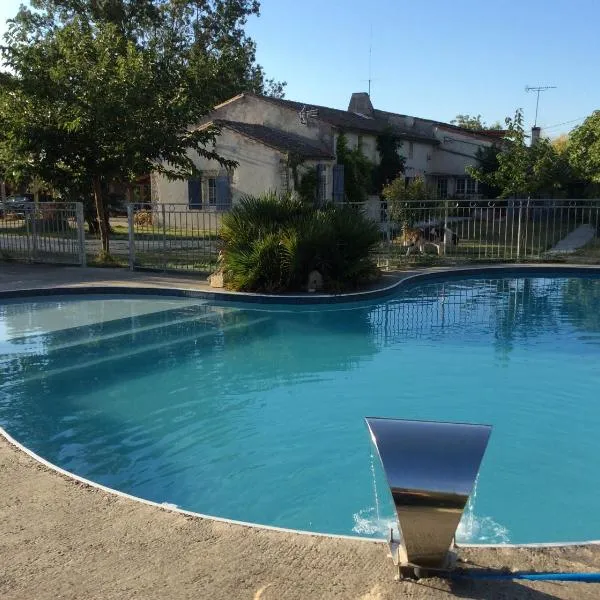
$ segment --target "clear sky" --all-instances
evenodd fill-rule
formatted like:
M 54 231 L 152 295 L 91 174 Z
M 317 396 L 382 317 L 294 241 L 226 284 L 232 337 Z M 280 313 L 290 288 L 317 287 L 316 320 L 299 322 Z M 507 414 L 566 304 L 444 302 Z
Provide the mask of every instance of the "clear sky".
M 541 93 L 538 122 L 550 136 L 566 131 L 579 122 L 555 125 L 587 116 L 600 105 L 600 0 L 356 0 L 261 0 L 261 17 L 248 22 L 248 31 L 258 44 L 258 59 L 270 77 L 287 81 L 286 98 L 345 109 L 352 92 L 367 90 L 369 71 L 369 47 L 372 28 L 372 101 L 376 108 L 444 121 L 450 120 L 458 113 L 481 114 L 485 122 L 501 121 L 519 107 L 524 108 L 527 125 L 533 125 L 536 94 L 525 92 L 525 86 L 554 85 L 558 88 Z M 0 0 L 0 31 L 4 26 L 4 21 L 16 12 L 21 0 Z

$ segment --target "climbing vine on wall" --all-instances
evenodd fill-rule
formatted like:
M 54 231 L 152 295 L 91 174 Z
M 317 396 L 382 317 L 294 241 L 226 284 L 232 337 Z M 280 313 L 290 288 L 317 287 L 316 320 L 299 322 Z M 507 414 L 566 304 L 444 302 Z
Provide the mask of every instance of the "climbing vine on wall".
M 366 158 L 359 147 L 353 149 L 349 149 L 346 135 L 343 132 L 338 135 L 336 149 L 337 163 L 344 166 L 344 186 L 346 201 L 353 203 L 366 201 L 369 193 L 373 191 L 373 173 L 374 167 L 373 163 Z

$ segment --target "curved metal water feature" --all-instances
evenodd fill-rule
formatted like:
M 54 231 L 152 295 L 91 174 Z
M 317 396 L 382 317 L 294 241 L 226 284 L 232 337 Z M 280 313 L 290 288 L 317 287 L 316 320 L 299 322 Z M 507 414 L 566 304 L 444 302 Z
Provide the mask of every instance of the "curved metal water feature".
M 366 422 L 383 467 L 395 506 L 401 540 L 390 539 L 392 557 L 399 568 L 406 567 L 445 568 L 449 567 L 450 549 L 462 514 L 473 488 L 491 432 L 491 426 L 485 425 L 375 418 L 367 417 Z

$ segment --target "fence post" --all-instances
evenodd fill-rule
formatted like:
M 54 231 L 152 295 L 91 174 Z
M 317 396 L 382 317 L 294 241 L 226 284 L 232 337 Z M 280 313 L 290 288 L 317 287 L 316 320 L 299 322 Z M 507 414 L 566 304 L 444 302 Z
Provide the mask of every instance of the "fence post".
M 127 207 L 128 235 L 128 256 L 129 268 L 132 272 L 134 270 L 135 262 L 135 246 L 134 223 L 134 205 L 128 202 Z
M 167 264 L 167 238 L 166 233 L 167 229 L 166 220 L 166 207 L 163 203 L 161 207 L 162 209 L 162 214 L 163 236 L 163 268 L 166 272 Z
M 519 203 L 518 218 L 517 241 L 516 260 L 519 261 L 520 255 L 521 229 L 522 219 L 522 201 L 518 200 Z
M 32 210 L 27 212 L 31 221 L 31 250 L 30 261 L 34 262 L 35 257 L 37 254 L 37 223 L 36 225 L 38 208 L 37 203 Z
M 79 262 L 80 266 L 85 267 L 87 266 L 86 248 L 84 212 L 83 203 L 79 202 L 75 203 L 76 213 L 76 219 L 78 242 L 78 246 Z

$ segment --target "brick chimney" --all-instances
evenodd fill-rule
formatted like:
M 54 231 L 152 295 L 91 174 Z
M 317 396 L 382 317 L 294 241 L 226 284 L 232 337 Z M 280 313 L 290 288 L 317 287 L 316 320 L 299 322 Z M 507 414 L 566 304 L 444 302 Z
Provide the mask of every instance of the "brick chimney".
M 368 93 L 364 92 L 354 93 L 352 94 L 348 108 L 349 112 L 359 113 L 368 117 L 373 117 L 374 113 L 374 109 L 372 104 Z
M 541 128 L 537 126 L 533 126 L 531 130 L 531 138 L 530 145 L 533 146 L 539 141 L 541 133 Z

